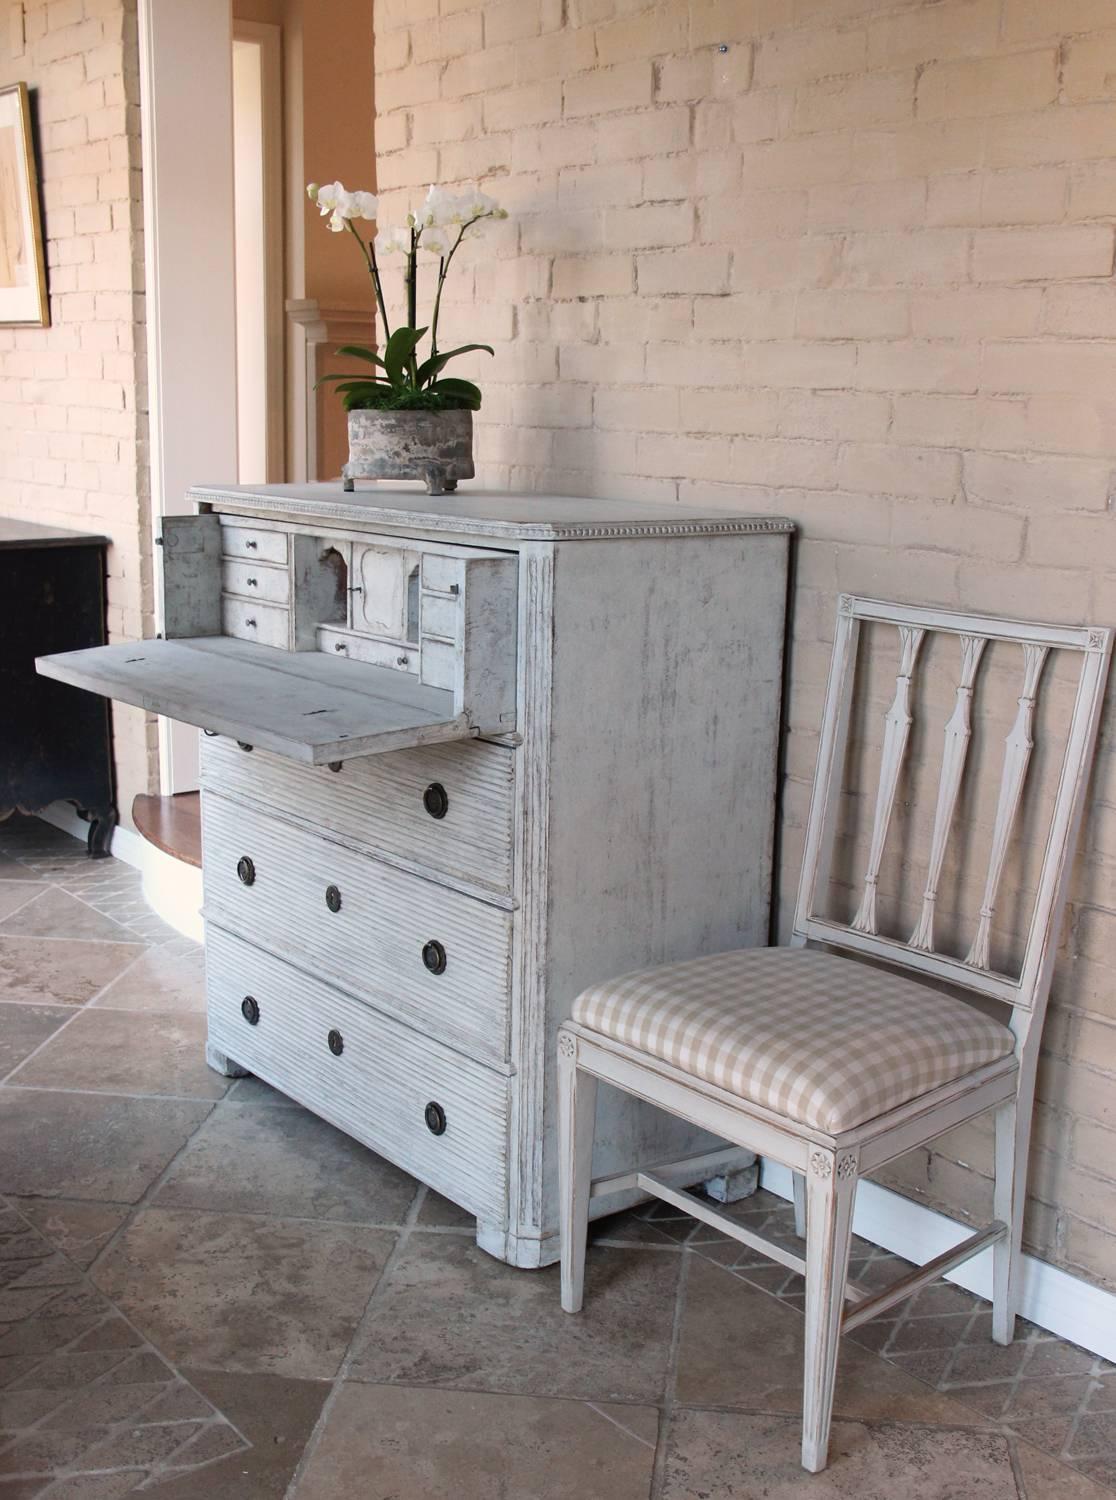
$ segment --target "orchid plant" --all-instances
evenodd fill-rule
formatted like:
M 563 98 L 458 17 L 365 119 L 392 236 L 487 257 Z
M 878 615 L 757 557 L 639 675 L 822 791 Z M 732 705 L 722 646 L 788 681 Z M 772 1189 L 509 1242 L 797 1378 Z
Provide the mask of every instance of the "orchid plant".
M 307 192 L 335 233 L 350 233 L 359 247 L 371 278 L 383 333 L 382 353 L 362 345 L 342 345 L 337 352 L 370 363 L 375 372 L 363 377 L 336 373 L 322 377 L 322 382 L 334 382 L 347 410 L 374 408 L 398 410 L 478 409 L 482 400 L 478 386 L 466 380 L 442 376 L 443 369 L 455 357 L 478 350 L 495 354 L 488 344 L 470 343 L 443 352 L 437 343 L 443 289 L 451 264 L 466 235 L 508 215 L 493 199 L 473 187 L 459 194 L 431 185 L 421 209 L 407 214 L 405 227 L 382 230 L 373 238 L 360 233 L 355 221 L 374 221 L 378 215 L 378 197 L 367 191 L 347 191 L 339 181 L 328 185 L 308 184 Z M 403 255 L 407 322 L 391 329 L 380 266 L 381 258 Z M 438 265 L 431 318 L 428 326 L 418 327 L 418 268 L 420 251 L 437 258 Z M 420 356 L 419 344 L 428 333 L 430 337 L 427 357 Z

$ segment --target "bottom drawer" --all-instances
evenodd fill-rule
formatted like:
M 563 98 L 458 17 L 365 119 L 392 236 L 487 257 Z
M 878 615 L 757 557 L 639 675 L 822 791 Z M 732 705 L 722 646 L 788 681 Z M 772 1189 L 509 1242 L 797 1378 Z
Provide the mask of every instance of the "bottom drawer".
M 506 1198 L 507 1081 L 504 1077 L 304 975 L 273 956 L 209 923 L 206 930 L 206 951 L 209 1037 L 216 1049 L 484 1220 L 504 1220 Z

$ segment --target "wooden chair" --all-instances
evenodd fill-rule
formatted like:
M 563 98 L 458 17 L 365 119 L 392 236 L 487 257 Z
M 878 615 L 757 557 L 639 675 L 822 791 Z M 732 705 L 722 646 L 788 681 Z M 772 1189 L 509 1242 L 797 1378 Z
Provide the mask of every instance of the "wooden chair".
M 1005 621 L 842 596 L 839 608 L 791 947 L 742 950 L 628 974 L 584 991 L 559 1035 L 562 1306 L 572 1314 L 581 1308 L 589 1198 L 634 1188 L 671 1203 L 807 1278 L 802 1464 L 813 1473 L 825 1468 L 840 1337 L 991 1245 L 993 1256 L 993 1339 L 1011 1343 L 1019 1294 L 1020 1245 L 1033 1092 L 1040 1037 L 1112 645 L 1110 630 Z M 846 1283 L 857 1180 L 968 1119 L 995 1110 L 995 1222 L 873 1296 Z M 795 1175 L 796 1222 L 807 1243 L 804 1259 L 756 1235 L 664 1180 L 662 1166 L 593 1181 L 591 1175 L 596 1091 L 600 1079 L 787 1166 Z M 983 651 L 991 641 L 1019 646 L 1019 705 L 1006 743 L 979 913 L 966 957 L 951 956 L 935 947 L 935 907 L 968 756 L 975 685 Z M 879 932 L 876 889 L 912 724 L 912 682 L 925 636 L 932 631 L 954 639 L 961 652 L 957 685 L 944 740 L 921 914 L 908 940 Z M 1050 653 L 1073 654 L 1080 663 L 1019 972 L 1013 976 L 990 966 L 992 924 L 1031 757 L 1035 707 L 1044 666 Z M 892 625 L 900 636 L 894 699 L 884 718 L 879 782 L 859 908 L 847 924 L 825 915 L 849 736 L 862 621 Z M 945 992 L 934 981 L 1010 1007 L 1009 1025 Z

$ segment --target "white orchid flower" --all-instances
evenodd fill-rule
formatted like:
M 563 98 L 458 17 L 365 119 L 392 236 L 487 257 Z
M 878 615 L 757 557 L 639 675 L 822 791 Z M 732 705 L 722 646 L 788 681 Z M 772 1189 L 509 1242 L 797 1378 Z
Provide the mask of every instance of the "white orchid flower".
M 438 226 L 431 226 L 424 229 L 419 243 L 421 249 L 439 256 L 447 254 L 449 249 L 449 239 Z
M 383 230 L 375 237 L 374 248 L 377 256 L 388 255 L 399 253 L 409 253 L 410 247 L 410 230 L 398 227 Z
M 322 216 L 330 215 L 330 229 L 338 233 L 345 228 L 345 221 L 357 218 L 372 220 L 376 218 L 378 207 L 377 195 L 364 190 L 348 191 L 340 181 L 322 186 L 310 183 L 307 188 L 308 195 L 318 206 Z
M 323 217 L 336 211 L 340 202 L 346 197 L 346 191 L 342 183 L 336 182 L 318 187 L 314 200 L 317 204 Z
M 507 211 L 502 209 L 495 199 L 479 190 L 476 184 L 469 184 L 458 198 L 458 203 L 463 220 L 492 218 L 498 219 L 507 218 Z
M 364 190 L 356 190 L 349 196 L 352 203 L 353 212 L 346 214 L 346 217 L 354 218 L 358 217 L 365 220 L 375 220 L 378 213 L 378 199 L 374 193 Z
M 461 206 L 457 197 L 444 188 L 431 184 L 422 208 L 416 216 L 418 224 L 431 227 L 444 227 L 461 222 Z

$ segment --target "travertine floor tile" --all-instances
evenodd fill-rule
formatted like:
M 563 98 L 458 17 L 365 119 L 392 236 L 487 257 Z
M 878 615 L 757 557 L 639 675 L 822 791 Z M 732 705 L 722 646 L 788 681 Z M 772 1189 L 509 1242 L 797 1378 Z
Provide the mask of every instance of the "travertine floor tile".
M 217 1450 L 212 1435 L 201 1434 L 182 1453 L 183 1462 L 205 1463 L 205 1468 L 160 1476 L 153 1488 L 161 1500 L 282 1500 L 331 1387 L 325 1382 L 256 1374 L 231 1374 L 191 1369 L 183 1372 L 193 1387 L 218 1408 L 251 1446 L 225 1455 Z
M 847 1421 L 834 1422 L 828 1468 L 820 1475 L 808 1475 L 799 1465 L 799 1421 L 791 1417 L 691 1410 L 676 1412 L 668 1432 L 663 1500 L 971 1500 L 1019 1500 L 1007 1438 L 992 1433 L 890 1424 L 877 1426 Z
M 21 1005 L 0 1002 L 0 1079 L 12 1071 L 66 1021 L 73 1017 L 74 1011 L 69 1007 Z
M 0 1191 L 26 1197 L 61 1198 L 135 1204 L 198 1127 L 212 1105 L 201 1101 L 131 1099 L 113 1095 L 69 1093 L 8 1087 L 0 1092 Z
M 135 960 L 139 951 L 135 945 L 121 943 L 87 942 L 4 936 L 0 930 L 0 1001 L 46 1004 L 84 1005 Z
M 87 1269 L 127 1217 L 128 1209 L 117 1205 L 75 1201 L 32 1199 L 17 1199 L 16 1206 L 23 1217 L 52 1245 L 79 1267 Z
M 212 1209 L 396 1225 L 402 1222 L 419 1188 L 414 1179 L 325 1122 L 301 1109 L 267 1109 L 228 1102 L 214 1112 L 173 1166 L 155 1201 L 161 1206 Z
M 122 1495 L 162 1473 L 180 1471 L 182 1451 L 203 1441 L 222 1444 L 226 1452 L 244 1452 L 247 1442 L 212 1403 L 181 1377 L 66 1257 L 54 1250 L 17 1209 L 0 1210 L 0 1389 L 0 1495 L 61 1491 L 76 1498 L 100 1494 L 106 1473 L 112 1473 Z M 21 1292 L 31 1289 L 38 1295 L 19 1302 Z
M 0 863 L 0 920 L 4 919 L 35 898 L 38 893 L 33 884 L 19 880 L 11 881 L 6 878 L 6 867 Z
M 180 1011 L 205 1013 L 204 950 L 191 944 L 185 951 L 181 945 L 154 948 L 145 953 L 123 974 L 109 985 L 95 1001 L 95 1006 L 130 1011 Z
M 800 1313 L 709 1262 L 694 1256 L 690 1265 L 680 1332 L 676 1394 L 679 1402 L 688 1405 L 731 1406 L 752 1410 L 797 1412 L 801 1410 L 804 1350 L 804 1320 Z M 956 1425 L 979 1425 L 983 1419 L 977 1414 L 846 1340 L 842 1344 L 835 1409 L 838 1414 L 858 1418 L 895 1419 Z
M 11 853 L 0 849 L 0 879 L 7 881 L 33 882 L 41 880 L 39 873 L 25 865 Z M 0 838 L 3 838 L 3 825 L 0 825 Z
M 354 1496 L 431 1500 L 646 1500 L 654 1459 L 659 1414 L 653 1408 L 454 1391 L 346 1384 L 330 1412 L 324 1432 L 296 1491 L 297 1500 L 351 1500 Z
M 413 1235 L 378 1292 L 352 1366 L 352 1378 L 377 1383 L 423 1384 L 591 1399 L 660 1400 L 664 1391 L 680 1257 L 645 1250 L 589 1252 L 585 1313 L 572 1317 L 560 1309 L 557 1267 L 527 1273 L 494 1260 L 463 1235 Z
M 79 939 L 118 942 L 136 941 L 135 936 L 125 927 L 85 902 L 55 886 L 50 886 L 11 915 L 0 921 L 0 934 L 16 936 L 37 936 L 58 939 Z
M 86 1008 L 57 1039 L 48 1043 L 9 1081 L 21 1087 L 68 1089 L 118 1094 L 165 1095 L 211 1100 L 223 1097 L 230 1084 L 206 1065 L 204 1052 L 206 1032 L 204 1015 L 115 1011 Z
M 152 1208 L 142 1211 L 92 1272 L 96 1282 L 174 1362 L 227 1371 L 259 1372 L 320 1379 L 334 1377 L 393 1244 L 392 1232 L 349 1225 Z

